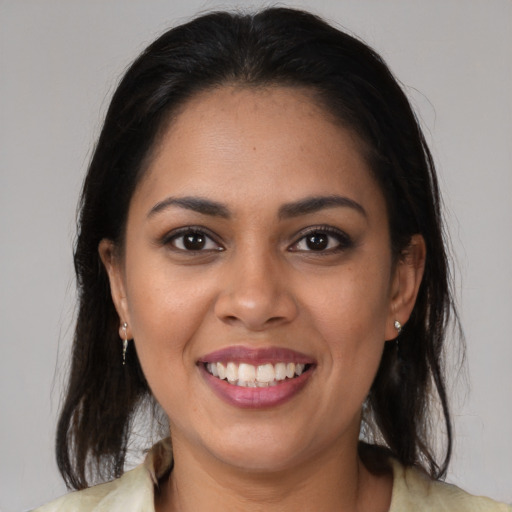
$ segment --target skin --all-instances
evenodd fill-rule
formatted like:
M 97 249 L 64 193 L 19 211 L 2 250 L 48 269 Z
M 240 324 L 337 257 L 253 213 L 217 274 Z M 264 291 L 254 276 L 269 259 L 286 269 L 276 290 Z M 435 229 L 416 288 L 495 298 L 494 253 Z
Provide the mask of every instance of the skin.
M 227 86 L 192 97 L 163 134 L 146 173 L 135 192 L 130 205 L 123 252 L 107 239 L 100 244 L 100 253 L 109 275 L 113 298 L 121 321 L 126 323 L 151 390 L 169 417 L 175 461 L 174 470 L 156 498 L 157 511 L 253 510 L 384 511 L 389 509 L 392 477 L 371 475 L 356 456 L 362 405 L 376 373 L 385 341 L 396 338 L 395 319 L 404 324 L 410 316 L 422 276 L 425 257 L 423 238 L 415 236 L 403 257 L 393 262 L 385 201 L 352 132 L 334 123 L 305 90 L 281 88 L 241 88 Z M 305 387 L 290 400 L 278 406 L 260 410 L 241 409 L 223 401 L 208 387 L 196 363 L 204 354 L 233 345 L 292 348 L 312 357 L 317 363 Z M 309 198 L 336 194 L 361 206 L 330 205 L 313 212 L 297 211 L 292 218 L 278 215 L 283 206 Z M 229 217 L 205 214 L 172 204 L 151 210 L 167 198 L 200 197 L 223 204 Z M 208 236 L 203 250 L 187 251 L 175 230 L 189 226 L 200 227 Z M 328 246 L 314 251 L 305 239 L 307 229 L 326 234 Z M 325 227 L 345 233 L 340 237 L 326 232 Z

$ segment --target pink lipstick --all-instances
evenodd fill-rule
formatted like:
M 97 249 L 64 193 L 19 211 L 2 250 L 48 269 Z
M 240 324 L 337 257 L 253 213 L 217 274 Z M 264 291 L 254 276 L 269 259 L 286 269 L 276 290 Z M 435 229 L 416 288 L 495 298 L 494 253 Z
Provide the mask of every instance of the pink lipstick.
M 316 361 L 311 357 L 296 351 L 279 347 L 271 347 L 254 349 L 242 346 L 233 346 L 213 352 L 202 357 L 198 361 L 198 367 L 205 381 L 215 394 L 229 404 L 242 408 L 270 408 L 281 404 L 293 398 L 307 383 L 316 365 Z

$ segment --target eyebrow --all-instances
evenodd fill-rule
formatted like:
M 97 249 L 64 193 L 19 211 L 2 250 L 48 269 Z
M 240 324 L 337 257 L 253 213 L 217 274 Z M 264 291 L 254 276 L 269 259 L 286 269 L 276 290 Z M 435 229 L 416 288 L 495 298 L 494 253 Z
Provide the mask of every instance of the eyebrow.
M 287 219 L 317 212 L 327 208 L 340 207 L 346 207 L 354 209 L 366 218 L 367 218 L 366 210 L 357 202 L 347 197 L 336 195 L 331 195 L 327 196 L 318 196 L 308 197 L 297 201 L 284 204 L 279 208 L 278 215 L 279 219 Z M 205 198 L 189 196 L 191 197 L 169 197 L 157 203 L 152 207 L 147 216 L 149 218 L 158 213 L 174 206 L 194 211 L 201 214 L 228 219 L 232 216 L 228 207 L 221 203 Z
M 178 198 L 174 197 L 169 197 L 154 205 L 149 212 L 147 216 L 148 218 L 170 207 L 175 206 L 197 212 L 201 214 L 224 218 L 230 218 L 230 213 L 227 207 L 220 203 L 207 199 L 199 197 L 182 197 Z
M 368 217 L 367 213 L 361 204 L 347 197 L 336 195 L 330 195 L 328 196 L 318 196 L 308 197 L 298 201 L 285 204 L 279 208 L 279 218 L 282 219 L 292 218 L 307 214 L 314 213 L 324 209 L 335 207 L 346 207 L 354 209 L 366 218 Z

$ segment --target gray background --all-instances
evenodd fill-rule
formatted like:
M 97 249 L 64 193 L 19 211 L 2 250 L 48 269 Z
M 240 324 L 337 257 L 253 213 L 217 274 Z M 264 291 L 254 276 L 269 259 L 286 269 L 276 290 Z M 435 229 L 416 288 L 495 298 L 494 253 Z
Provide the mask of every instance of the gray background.
M 212 8 L 263 5 L 243 2 L 87 0 L 0 0 L 0 511 L 26 510 L 64 492 L 53 458 L 54 427 L 67 364 L 74 309 L 74 287 L 71 257 L 76 202 L 82 178 L 109 98 L 122 71 L 141 49 L 168 27 L 184 21 L 197 12 Z M 438 165 L 455 256 L 456 293 L 468 343 L 466 376 L 451 384 L 457 439 L 449 479 L 470 491 L 512 502 L 511 324 L 512 320 L 512 4 L 511 0 L 312 0 L 283 4 L 307 7 L 361 36 L 387 59 L 417 108 Z

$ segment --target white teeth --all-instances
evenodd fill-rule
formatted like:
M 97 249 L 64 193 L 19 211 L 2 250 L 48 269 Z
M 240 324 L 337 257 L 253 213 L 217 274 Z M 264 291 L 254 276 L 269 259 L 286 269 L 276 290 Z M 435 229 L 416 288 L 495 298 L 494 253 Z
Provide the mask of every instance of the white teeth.
M 210 373 L 214 376 L 217 377 L 219 376 L 216 363 L 208 363 L 207 368 Z
M 227 363 L 226 373 L 226 377 L 229 382 L 233 383 L 237 381 L 238 379 L 238 369 L 236 364 L 232 362 Z
M 257 381 L 267 383 L 273 381 L 275 378 L 275 372 L 273 364 L 265 364 L 257 367 L 256 378 Z
M 244 363 L 239 364 L 238 373 L 238 378 L 241 380 L 248 382 L 255 381 L 256 377 L 256 368 L 252 365 Z
M 219 379 L 224 380 L 226 377 L 226 370 L 223 364 L 221 363 L 217 363 L 217 367 L 218 377 Z
M 275 378 L 278 382 L 279 381 L 285 380 L 286 376 L 286 364 L 284 363 L 277 363 L 275 366 Z
M 280 362 L 275 364 L 267 363 L 262 365 L 256 366 L 246 363 L 237 364 L 233 362 L 224 363 L 218 362 L 216 363 L 207 363 L 206 368 L 209 373 L 222 380 L 226 380 L 231 384 L 243 387 L 265 387 L 277 385 L 279 381 L 284 381 L 286 378 L 291 379 L 302 374 L 305 369 L 306 364 L 296 363 L 288 363 Z

